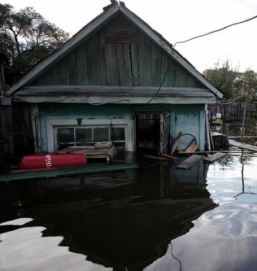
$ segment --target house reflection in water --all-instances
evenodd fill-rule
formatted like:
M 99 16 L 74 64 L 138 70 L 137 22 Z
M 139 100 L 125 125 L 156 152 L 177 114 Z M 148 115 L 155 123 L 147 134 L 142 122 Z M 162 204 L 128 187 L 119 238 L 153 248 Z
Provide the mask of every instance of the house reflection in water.
M 86 259 L 94 263 L 113 268 L 113 270 L 141 270 L 166 253 L 169 243 L 175 238 L 188 232 L 193 226 L 193 221 L 207 211 L 217 207 L 206 188 L 206 177 L 207 166 L 200 161 L 189 170 L 178 170 L 173 163 L 160 163 L 150 166 L 143 167 L 127 175 L 128 172 L 97 175 L 93 177 L 73 178 L 50 180 L 44 181 L 44 185 L 40 185 L 41 196 L 34 197 L 30 196 L 30 204 L 23 206 L 27 216 L 36 219 L 27 226 L 43 226 L 47 228 L 43 233 L 43 237 L 52 236 L 64 236 L 61 246 L 67 246 L 71 252 L 87 255 Z M 134 179 L 128 178 L 134 175 Z

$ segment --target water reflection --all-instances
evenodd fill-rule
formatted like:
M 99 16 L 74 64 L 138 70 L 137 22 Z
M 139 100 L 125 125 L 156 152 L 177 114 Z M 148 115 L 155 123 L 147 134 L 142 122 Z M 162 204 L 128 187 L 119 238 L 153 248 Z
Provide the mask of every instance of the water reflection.
M 177 170 L 174 163 L 153 163 L 147 162 L 141 169 L 123 172 L 80 177 L 12 183 L 0 190 L 5 193 L 5 201 L 6 211 L 0 217 L 5 220 L 20 216 L 32 217 L 34 219 L 23 227 L 10 228 L 10 226 L 1 226 L 2 238 L 0 245 L 4 256 L 7 252 L 3 248 L 11 238 L 15 238 L 16 242 L 25 242 L 32 251 L 43 252 L 35 254 L 36 259 L 52 270 L 79 270 L 83 266 L 82 257 L 87 260 L 84 264 L 85 270 L 96 270 L 100 265 L 115 270 L 141 270 L 164 257 L 168 253 L 182 268 L 182 263 L 176 255 L 171 241 L 189 232 L 193 227 L 196 219 L 206 212 L 218 206 L 211 198 L 206 186 L 207 166 L 201 162 L 197 163 L 189 170 Z M 22 270 L 21 266 L 32 271 L 34 262 L 22 261 L 15 265 L 12 270 Z M 56 253 L 59 254 L 57 258 L 48 256 Z M 73 261 L 77 269 L 70 267 Z M 32 235 L 33 243 L 28 240 Z M 22 249 L 15 252 L 21 254 Z M 61 269 L 58 262 L 62 262 Z M 15 240 L 12 245 L 16 245 Z M 29 253 L 28 257 L 33 257 Z
M 243 270 L 252 271 L 256 270 L 257 259 L 255 254 L 257 242 L 257 233 L 256 222 L 257 204 L 256 167 L 257 159 L 256 154 L 236 149 L 231 149 L 231 154 L 222 160 L 209 166 L 207 177 L 208 190 L 211 194 L 212 200 L 220 205 L 218 207 L 206 212 L 196 220 L 194 222 L 194 226 L 189 233 L 173 240 L 164 256 L 151 264 L 144 270 L 171 270 L 186 270 L 190 271 L 205 270 L 211 271 L 222 270 L 236 271 Z M 175 255 L 176 259 L 172 256 L 171 252 Z

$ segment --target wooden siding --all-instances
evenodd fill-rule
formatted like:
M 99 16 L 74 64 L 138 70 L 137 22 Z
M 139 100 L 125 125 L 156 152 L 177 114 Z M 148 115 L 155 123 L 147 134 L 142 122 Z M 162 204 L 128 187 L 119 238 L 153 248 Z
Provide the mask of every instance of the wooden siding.
M 141 32 L 130 22 L 121 15 L 116 18 L 73 51 L 47 72 L 33 83 L 33 85 L 67 85 L 90 86 L 130 86 L 134 87 L 139 86 L 158 86 L 163 82 L 163 86 L 182 87 L 203 87 L 201 83 L 185 70 L 176 60 L 172 58 L 154 42 Z

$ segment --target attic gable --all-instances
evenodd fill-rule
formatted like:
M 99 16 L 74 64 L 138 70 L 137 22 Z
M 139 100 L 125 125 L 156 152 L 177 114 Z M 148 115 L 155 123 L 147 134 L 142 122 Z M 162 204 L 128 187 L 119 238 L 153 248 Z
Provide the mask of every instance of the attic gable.
M 184 68 L 174 59 L 167 54 L 162 48 L 152 41 L 141 31 L 126 18 L 123 14 L 119 14 L 115 18 L 89 39 L 75 49 L 52 68 L 33 82 L 31 85 L 40 85 L 93 86 L 109 86 L 156 87 L 163 83 L 163 86 L 180 87 L 202 87 L 202 84 L 197 80 Z
M 8 95 L 12 95 L 22 87 L 30 85 L 44 85 L 115 86 L 159 86 L 162 82 L 163 86 L 180 87 L 190 87 L 207 88 L 220 97 L 223 95 L 203 77 L 200 73 L 195 70 L 193 66 L 174 50 L 170 44 L 138 17 L 129 10 L 121 2 L 120 7 L 115 1 L 105 12 L 96 18 L 73 37 L 61 48 L 45 59 L 44 59 L 10 88 Z

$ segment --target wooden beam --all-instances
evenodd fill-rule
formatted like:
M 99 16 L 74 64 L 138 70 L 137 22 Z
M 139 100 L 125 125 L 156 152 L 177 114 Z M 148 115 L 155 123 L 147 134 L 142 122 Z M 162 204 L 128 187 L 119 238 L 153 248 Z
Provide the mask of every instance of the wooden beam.
M 89 97 L 85 95 L 75 96 L 69 97 L 60 95 L 50 96 L 35 97 L 31 96 L 19 96 L 19 95 L 14 98 L 15 103 L 16 102 L 39 103 L 76 103 L 96 105 L 113 104 L 147 104 L 152 97 L 135 97 L 125 96 L 121 98 L 120 96 L 107 97 L 91 96 Z M 212 104 L 216 103 L 215 98 L 202 98 L 204 97 L 199 98 L 195 97 L 196 98 L 184 97 L 157 97 L 151 101 L 151 104 L 192 104 Z
M 2 175 L 0 179 L 0 181 L 7 182 L 15 180 L 24 180 L 31 179 L 46 178 L 50 178 L 57 177 L 74 175 L 79 174 L 89 174 L 103 172 L 109 172 L 122 170 L 135 169 L 140 167 L 136 164 L 119 164 L 121 165 L 117 165 L 99 166 L 100 167 L 95 166 L 91 166 L 77 167 L 71 168 L 59 169 L 48 171 L 27 172 L 18 174 L 12 174 Z

